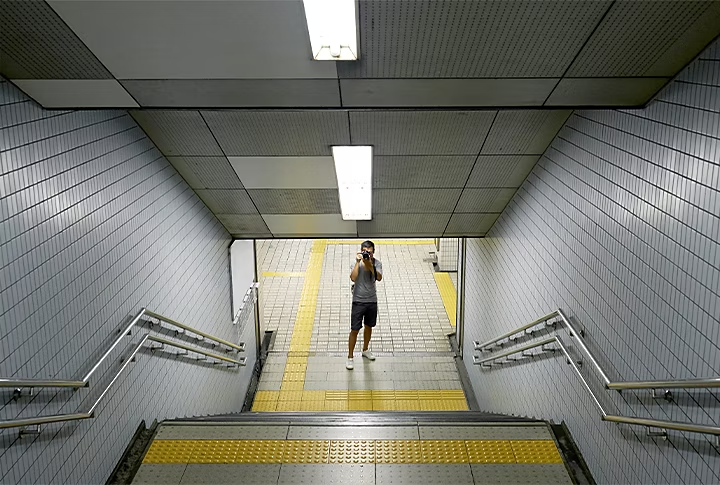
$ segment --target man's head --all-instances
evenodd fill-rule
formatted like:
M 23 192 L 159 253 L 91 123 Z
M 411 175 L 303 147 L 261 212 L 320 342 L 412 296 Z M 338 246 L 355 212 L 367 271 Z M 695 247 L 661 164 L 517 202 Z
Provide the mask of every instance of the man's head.
M 371 256 L 374 252 L 375 247 L 373 242 L 369 240 L 365 240 L 361 245 L 361 252 L 365 252 L 366 250 Z

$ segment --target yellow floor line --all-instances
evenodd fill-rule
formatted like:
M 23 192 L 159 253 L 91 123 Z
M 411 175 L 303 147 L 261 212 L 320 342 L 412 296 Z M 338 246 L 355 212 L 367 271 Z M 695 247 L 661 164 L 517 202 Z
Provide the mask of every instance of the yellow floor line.
M 143 460 L 143 464 L 200 464 L 299 463 L 333 464 L 338 463 L 393 463 L 397 464 L 420 463 L 440 464 L 445 463 L 525 464 L 530 463 L 539 464 L 564 463 L 553 440 L 411 440 L 157 440 L 153 442 Z
M 451 325 L 454 327 L 456 326 L 456 315 L 457 293 L 452 281 L 448 273 L 435 272 L 434 275 L 437 286 L 440 292 L 443 303 Z
M 306 273 L 302 272 L 263 272 L 262 275 L 264 277 L 304 277 Z
M 398 240 L 373 240 L 373 242 L 376 246 L 381 245 L 433 245 L 436 243 L 432 240 L 412 240 L 408 241 Z M 359 246 L 364 240 L 360 239 L 354 240 L 328 240 L 327 243 L 329 245 L 355 245 Z

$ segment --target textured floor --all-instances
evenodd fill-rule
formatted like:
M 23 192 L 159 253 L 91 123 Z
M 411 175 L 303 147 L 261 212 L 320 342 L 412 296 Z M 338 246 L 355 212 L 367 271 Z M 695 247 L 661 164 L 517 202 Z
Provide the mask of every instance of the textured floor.
M 394 483 L 413 484 L 419 483 L 468 484 L 493 483 L 535 483 L 570 484 L 570 480 L 561 457 L 546 425 L 505 425 L 463 423 L 448 425 L 437 423 L 414 423 L 378 426 L 317 426 L 283 423 L 256 423 L 244 425 L 161 425 L 133 483 L 138 484 L 157 483 L 180 484 L 262 483 L 273 484 L 361 483 L 374 484 Z

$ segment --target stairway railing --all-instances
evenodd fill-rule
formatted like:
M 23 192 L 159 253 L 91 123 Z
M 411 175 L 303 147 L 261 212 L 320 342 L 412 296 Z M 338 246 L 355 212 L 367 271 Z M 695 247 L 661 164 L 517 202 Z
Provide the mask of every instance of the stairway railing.
M 584 330 L 578 331 L 562 311 L 559 309 L 536 320 L 483 343 L 475 341 L 473 346 L 476 351 L 491 353 L 507 344 L 515 346 L 519 334 L 526 336 L 536 333 L 542 324 L 544 328 L 562 323 L 569 331 L 570 336 L 601 377 L 605 388 L 620 391 L 630 389 L 651 389 L 655 397 L 655 390 L 662 389 L 666 398 L 672 397 L 668 389 L 689 388 L 720 388 L 720 377 L 716 377 L 670 380 L 630 381 L 612 381 L 582 339 L 584 335 Z M 667 429 L 714 435 L 716 440 L 716 446 L 720 446 L 720 427 L 702 424 L 631 417 L 619 415 L 611 415 L 607 413 L 580 370 L 583 364 L 583 359 L 576 360 L 569 353 L 559 336 L 554 336 L 484 358 L 473 356 L 473 364 L 490 369 L 496 361 L 520 353 L 525 357 L 530 356 L 527 351 L 540 347 L 543 352 L 560 350 L 564 355 L 568 364 L 572 366 L 600 411 L 602 420 L 607 421 L 648 427 L 648 435 L 667 437 Z M 661 433 L 651 432 L 649 428 L 660 428 Z M 550 321 L 559 316 L 560 321 Z M 547 345 L 554 345 L 548 349 Z M 514 361 L 520 359 L 508 359 Z

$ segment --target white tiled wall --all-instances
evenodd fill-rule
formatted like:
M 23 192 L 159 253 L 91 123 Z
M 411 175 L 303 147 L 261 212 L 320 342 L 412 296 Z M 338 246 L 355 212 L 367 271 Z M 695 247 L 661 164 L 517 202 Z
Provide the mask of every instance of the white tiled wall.
M 45 111 L 0 77 L 0 377 L 73 378 L 95 360 L 124 318 L 144 307 L 232 341 L 237 338 L 231 323 L 228 233 L 129 116 L 124 111 Z M 234 372 L 142 353 L 115 385 L 90 421 L 46 425 L 39 436 L 17 439 L 17 429 L 0 430 L 0 483 L 104 483 L 141 421 L 239 411 L 250 376 L 251 365 Z M 88 389 L 58 392 L 48 389 L 12 402 L 12 389 L 1 390 L 0 419 L 74 412 L 82 403 L 84 407 L 116 369 L 125 350 L 123 342 Z M 141 333 L 135 331 L 126 343 L 136 343 Z M 254 335 L 251 324 L 244 336 Z
M 459 243 L 459 238 L 440 238 L 440 248 L 438 254 L 438 266 L 440 271 L 445 272 L 456 272 L 458 267 Z
M 465 360 L 481 409 L 566 421 L 598 483 L 720 483 L 720 456 L 704 435 L 670 432 L 670 441 L 645 436 L 646 429 L 600 422 L 598 411 L 572 371 L 559 356 L 483 371 L 471 362 L 473 340 L 485 341 L 560 307 L 587 329 L 586 343 L 600 357 L 612 380 L 712 377 L 720 373 L 720 137 L 720 48 L 717 44 L 692 65 L 645 110 L 584 111 L 573 114 L 486 238 L 468 241 Z M 675 390 L 677 404 L 653 400 L 647 392 L 612 393 L 594 386 L 610 413 L 720 425 L 720 392 Z M 589 369 L 584 369 L 591 382 L 599 382 Z

